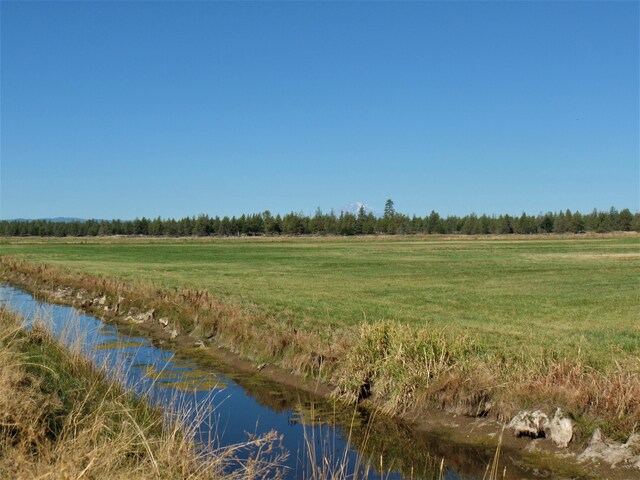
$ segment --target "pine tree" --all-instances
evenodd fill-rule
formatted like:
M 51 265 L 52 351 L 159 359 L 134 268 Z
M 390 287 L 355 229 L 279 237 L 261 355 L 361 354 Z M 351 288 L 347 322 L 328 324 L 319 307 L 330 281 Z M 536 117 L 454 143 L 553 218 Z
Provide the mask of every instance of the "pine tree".
M 396 234 L 396 214 L 394 206 L 394 202 L 390 199 L 388 199 L 385 204 L 383 220 L 384 220 L 384 225 L 386 233 L 391 234 Z
M 629 209 L 626 208 L 619 212 L 618 218 L 617 229 L 621 231 L 630 231 L 632 228 L 633 216 Z

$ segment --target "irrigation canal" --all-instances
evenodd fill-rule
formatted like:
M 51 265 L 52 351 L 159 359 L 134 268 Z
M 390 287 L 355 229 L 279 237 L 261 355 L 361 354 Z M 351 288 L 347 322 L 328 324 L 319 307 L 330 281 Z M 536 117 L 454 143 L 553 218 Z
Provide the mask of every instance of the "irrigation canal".
M 438 478 L 444 458 L 443 477 L 448 480 L 465 479 L 482 479 L 487 465 L 491 460 L 491 450 L 452 445 L 435 435 L 416 431 L 408 425 L 386 418 L 374 417 L 366 410 L 339 406 L 301 392 L 292 391 L 257 375 L 238 374 L 208 358 L 186 358 L 153 343 L 150 339 L 126 334 L 123 329 L 82 313 L 71 307 L 54 304 L 34 298 L 31 294 L 8 285 L 0 285 L 0 305 L 24 317 L 27 327 L 36 319 L 43 321 L 61 343 L 78 348 L 100 368 L 168 412 L 183 412 L 197 428 L 195 436 L 202 448 L 212 449 L 245 443 L 252 436 L 276 430 L 282 440 L 269 455 L 276 455 L 281 447 L 289 453 L 282 467 L 287 479 L 309 478 L 313 472 L 335 473 L 342 468 L 347 474 L 340 477 L 364 479 Z M 507 478 L 537 478 L 509 461 Z M 257 453 L 247 447 L 235 452 L 239 463 Z

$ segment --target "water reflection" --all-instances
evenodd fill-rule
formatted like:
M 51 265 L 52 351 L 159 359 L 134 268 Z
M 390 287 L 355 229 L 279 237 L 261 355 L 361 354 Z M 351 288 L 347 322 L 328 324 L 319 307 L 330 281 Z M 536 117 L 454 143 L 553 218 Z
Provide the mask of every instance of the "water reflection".
M 107 374 L 116 377 L 139 395 L 146 395 L 153 403 L 188 413 L 193 421 L 199 421 L 197 437 L 203 445 L 232 445 L 244 442 L 251 436 L 275 430 L 282 435 L 282 443 L 289 453 L 286 468 L 288 478 L 308 477 L 311 472 L 343 468 L 355 478 L 429 478 L 439 478 L 442 458 L 457 468 L 446 467 L 442 473 L 447 480 L 481 478 L 491 457 L 490 450 L 461 448 L 443 443 L 442 439 L 422 433 L 418 434 L 406 425 L 384 418 L 372 418 L 368 411 L 337 406 L 285 388 L 258 376 L 236 374 L 209 357 L 194 360 L 155 346 L 147 338 L 123 334 L 115 327 L 71 308 L 37 301 L 29 294 L 13 287 L 0 285 L 0 302 L 30 322 L 37 318 L 42 319 L 61 342 L 79 349 L 99 367 L 104 367 Z M 516 478 L 533 478 L 522 472 L 511 469 Z

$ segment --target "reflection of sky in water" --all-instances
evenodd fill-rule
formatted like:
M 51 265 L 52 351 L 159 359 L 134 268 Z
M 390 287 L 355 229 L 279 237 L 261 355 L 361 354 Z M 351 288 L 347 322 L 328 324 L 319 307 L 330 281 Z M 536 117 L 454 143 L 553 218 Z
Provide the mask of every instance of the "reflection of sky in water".
M 166 406 L 174 406 L 180 411 L 190 412 L 191 418 L 199 417 L 201 421 L 196 437 L 206 444 L 217 438 L 217 445 L 230 445 L 248 441 L 248 434 L 259 434 L 274 430 L 284 435 L 283 445 L 289 452 L 287 463 L 291 479 L 301 477 L 309 458 L 304 435 L 313 444 L 318 462 L 324 456 L 338 459 L 343 458 L 346 446 L 345 436 L 341 428 L 326 425 L 304 426 L 303 421 L 308 423 L 310 411 L 304 413 L 288 410 L 279 413 L 259 403 L 230 378 L 200 368 L 193 362 L 175 357 L 173 353 L 153 346 L 148 338 L 121 335 L 114 326 L 106 324 L 96 318 L 82 314 L 70 307 L 36 302 L 31 295 L 8 286 L 0 286 L 0 302 L 29 321 L 40 317 L 62 342 L 79 347 L 98 366 L 105 366 L 108 374 L 116 376 L 137 394 L 146 395 L 155 403 Z M 357 462 L 357 455 L 351 448 L 346 455 L 352 471 Z M 446 478 L 451 480 L 461 478 L 454 471 L 448 471 Z M 397 472 L 383 475 L 389 479 L 402 478 Z M 372 472 L 368 478 L 378 478 Z M 274 397 L 282 393 L 274 391 Z

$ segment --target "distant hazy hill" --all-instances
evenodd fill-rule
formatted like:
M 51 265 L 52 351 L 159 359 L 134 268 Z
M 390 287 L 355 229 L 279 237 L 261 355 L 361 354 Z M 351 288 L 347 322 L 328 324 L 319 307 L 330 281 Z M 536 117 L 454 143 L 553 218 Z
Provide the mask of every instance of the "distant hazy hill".
M 9 219 L 6 221 L 29 221 L 42 220 L 52 222 L 61 223 L 80 222 L 82 223 L 87 221 L 87 219 L 78 218 L 72 217 L 56 217 L 52 218 L 47 218 L 33 219 L 21 218 Z M 101 220 L 93 219 L 99 221 Z

